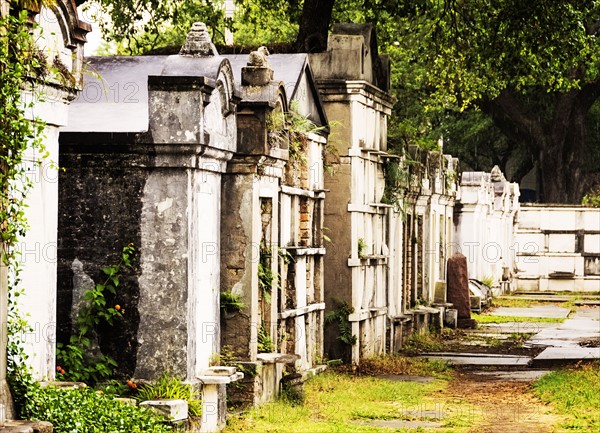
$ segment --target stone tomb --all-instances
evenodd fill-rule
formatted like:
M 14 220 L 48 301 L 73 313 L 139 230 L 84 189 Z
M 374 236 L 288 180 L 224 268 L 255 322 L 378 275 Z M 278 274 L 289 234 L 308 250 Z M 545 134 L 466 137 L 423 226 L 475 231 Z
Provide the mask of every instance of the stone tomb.
M 267 56 L 265 48 L 249 55 L 228 56 L 236 75 L 237 90 L 243 100 L 238 105 L 238 150 L 229 164 L 223 190 L 222 229 L 226 237 L 221 255 L 222 277 L 221 289 L 241 298 L 245 307 L 237 313 L 227 314 L 221 317 L 223 350 L 231 353 L 244 364 L 244 387 L 233 390 L 232 401 L 242 405 L 265 402 L 278 395 L 283 372 L 305 372 L 315 367 L 323 352 L 324 289 L 323 282 L 323 203 L 325 196 L 323 189 L 323 153 L 328 131 L 327 123 L 306 54 L 286 54 Z M 289 112 L 308 119 L 314 124 L 313 130 L 299 133 Z
M 384 189 L 383 165 L 387 157 L 387 120 L 394 102 L 389 92 L 389 58 L 378 55 L 374 29 L 368 25 L 335 25 L 329 37 L 327 52 L 310 55 L 311 62 L 328 118 L 337 123 L 331 132 L 336 138 L 330 142 L 336 149 L 340 162 L 334 175 L 325 175 L 325 188 L 329 189 L 324 211 L 324 225 L 329 228 L 332 244 L 325 257 L 325 300 L 328 312 L 337 312 L 339 318 L 347 309 L 351 329 L 341 338 L 338 321 L 331 322 L 326 329 L 327 356 L 331 359 L 341 358 L 348 362 L 359 362 L 362 357 L 384 353 L 386 349 L 388 304 L 388 270 L 391 252 L 395 251 L 395 240 L 389 238 L 389 205 L 381 202 Z M 356 344 L 347 344 L 355 338 Z
M 100 76 L 87 75 L 83 93 L 72 106 L 73 126 L 62 131 L 60 166 L 66 168 L 60 179 L 58 306 L 59 320 L 59 342 L 68 338 L 74 300 L 98 277 L 101 268 L 117 262 L 121 248 L 130 242 L 138 249 L 133 274 L 123 280 L 116 300 L 127 312 L 111 331 L 99 339 L 100 349 L 118 362 L 120 374 L 151 380 L 166 371 L 193 382 L 208 368 L 212 356 L 220 350 L 219 319 L 221 224 L 221 177 L 236 148 L 236 99 L 230 62 L 217 54 L 203 25 L 195 24 L 180 55 L 166 56 L 89 58 L 90 68 Z M 72 270 L 77 262 L 81 264 L 77 279 Z

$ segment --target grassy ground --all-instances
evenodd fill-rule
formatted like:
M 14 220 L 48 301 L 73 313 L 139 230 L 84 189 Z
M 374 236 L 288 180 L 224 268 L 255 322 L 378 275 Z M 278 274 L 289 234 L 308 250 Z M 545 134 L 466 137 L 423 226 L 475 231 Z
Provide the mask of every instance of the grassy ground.
M 566 429 L 570 432 L 600 432 L 600 363 L 576 369 L 555 371 L 544 376 L 534 384 L 535 391 L 541 400 L 554 406 L 556 413 L 567 418 L 560 423 L 560 427 Z
M 364 433 L 383 432 L 434 431 L 440 433 L 465 433 L 475 420 L 469 410 L 460 410 L 461 401 L 453 401 L 452 411 L 445 412 L 438 395 L 447 389 L 448 379 L 439 379 L 427 384 L 395 381 L 365 375 L 360 372 L 353 374 L 341 371 L 330 371 L 310 379 L 305 385 L 305 396 L 304 403 L 296 403 L 283 399 L 251 410 L 242 415 L 232 416 L 225 433 L 251 432 L 288 433 L 318 433 L 349 432 Z M 389 357 L 373 361 L 361 367 L 372 373 L 393 374 L 401 372 L 420 373 L 426 372 L 436 374 L 441 377 L 449 377 L 448 368 L 445 364 L 428 364 L 423 361 L 414 361 L 399 357 Z M 368 425 L 369 420 L 419 420 L 426 409 L 428 422 L 441 418 L 442 427 L 433 430 L 393 429 Z
M 543 304 L 532 300 L 515 297 L 505 297 L 501 298 L 493 298 L 492 303 L 494 307 L 500 307 L 521 308 L 528 308 L 532 306 L 541 305 Z
M 239 415 L 232 415 L 224 433 L 392 433 L 523 433 L 600 432 L 600 364 L 549 373 L 532 385 L 528 382 L 489 379 L 468 371 L 452 370 L 445 364 L 433 363 L 396 356 L 387 356 L 365 361 L 359 370 L 330 371 L 309 380 L 305 385 L 305 397 L 303 402 L 294 402 L 285 398 Z M 437 421 L 442 425 L 436 428 L 390 428 L 372 424 L 384 420 Z M 439 378 L 429 383 L 402 382 L 390 380 L 392 374 L 432 374 Z
M 496 323 L 531 322 L 542 323 L 540 322 L 553 323 L 560 323 L 564 322 L 565 318 L 541 318 L 531 317 L 509 316 L 502 316 L 482 314 L 478 314 L 472 313 L 471 317 L 481 324 Z
M 523 348 L 523 343 L 530 338 L 533 334 L 532 332 L 515 332 L 503 338 L 493 335 L 486 334 L 494 331 L 482 331 L 483 335 L 458 329 L 454 330 L 446 328 L 440 333 L 433 333 L 415 334 L 408 338 L 404 343 L 402 353 L 409 356 L 417 355 L 427 352 L 477 352 L 481 353 L 485 352 L 505 354 L 528 355 L 530 351 Z

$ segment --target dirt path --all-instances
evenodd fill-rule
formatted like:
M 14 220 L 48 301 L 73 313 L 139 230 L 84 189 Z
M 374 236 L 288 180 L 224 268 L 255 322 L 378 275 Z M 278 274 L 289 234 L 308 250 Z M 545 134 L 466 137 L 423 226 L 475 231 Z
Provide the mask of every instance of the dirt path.
M 560 418 L 550 413 L 552 408 L 546 405 L 536 398 L 531 389 L 531 381 L 513 381 L 509 379 L 490 378 L 469 372 L 458 372 L 456 379 L 451 382 L 444 396 L 451 401 L 467 401 L 472 411 L 472 418 L 477 420 L 475 425 L 468 431 L 474 433 L 551 433 Z

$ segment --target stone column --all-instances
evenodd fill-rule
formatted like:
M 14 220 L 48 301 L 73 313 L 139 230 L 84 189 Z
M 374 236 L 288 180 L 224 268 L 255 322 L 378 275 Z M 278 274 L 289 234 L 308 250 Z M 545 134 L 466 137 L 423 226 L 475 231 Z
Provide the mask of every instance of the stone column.
M 389 92 L 389 59 L 378 55 L 374 29 L 371 25 L 337 24 L 329 38 L 327 52 L 312 54 L 310 58 L 328 119 L 337 123 L 332 131 L 341 162 L 334 176 L 325 176 L 325 188 L 329 190 L 324 207 L 324 226 L 330 230 L 334 248 L 329 248 L 324 259 L 325 279 L 325 301 L 327 310 L 352 310 L 348 317 L 356 344 L 345 344 L 339 338 L 337 323 L 327 326 L 325 337 L 329 358 L 342 358 L 350 362 L 359 362 L 362 357 L 384 353 L 386 349 L 388 309 L 388 264 L 397 248 L 388 245 L 387 215 L 391 206 L 381 203 L 384 187 L 383 164 L 387 154 L 387 120 L 394 102 Z

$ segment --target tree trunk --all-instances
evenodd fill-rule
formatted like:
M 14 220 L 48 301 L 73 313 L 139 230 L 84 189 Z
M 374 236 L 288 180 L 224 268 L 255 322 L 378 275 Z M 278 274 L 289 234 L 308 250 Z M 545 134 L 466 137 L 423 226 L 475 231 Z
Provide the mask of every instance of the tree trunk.
M 566 203 L 579 204 L 587 186 L 587 180 L 583 171 L 585 154 L 586 118 L 586 113 L 582 112 L 581 107 L 575 107 L 571 113 L 569 121 L 568 131 L 562 142 L 550 142 L 540 152 L 539 161 L 540 173 L 541 201 L 549 203 Z
M 545 121 L 518 100 L 515 94 L 508 90 L 503 91 L 495 100 L 482 102 L 481 108 L 492 117 L 496 125 L 513 140 L 519 141 L 528 147 L 536 159 L 539 167 L 539 200 L 544 203 L 579 204 L 587 185 L 584 171 L 586 128 L 586 116 L 593 102 L 598 96 L 597 88 L 591 85 L 586 88 L 556 95 L 552 117 Z
M 329 26 L 331 19 L 333 6 L 335 0 L 305 0 L 301 17 L 299 31 L 294 47 L 297 52 L 324 52 L 327 48 L 327 43 Z

